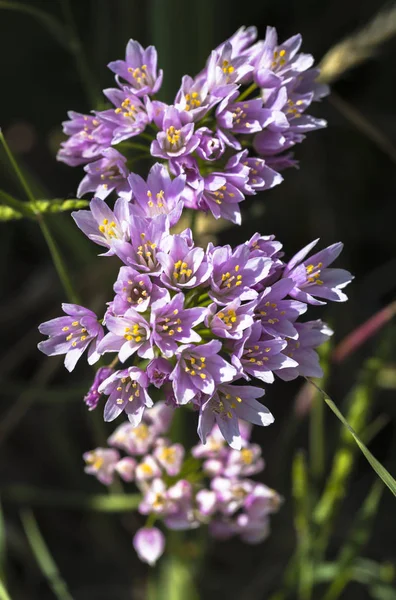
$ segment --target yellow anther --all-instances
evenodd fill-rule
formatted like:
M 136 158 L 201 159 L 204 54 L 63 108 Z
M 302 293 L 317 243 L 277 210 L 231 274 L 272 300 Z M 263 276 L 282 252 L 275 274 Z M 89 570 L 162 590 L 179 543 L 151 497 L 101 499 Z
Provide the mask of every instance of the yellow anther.
M 79 325 L 79 321 L 74 321 L 73 323 L 72 321 L 72 326 L 76 327 L 77 326 Z
M 176 452 L 175 448 L 166 448 L 166 447 L 161 450 L 160 455 L 160 459 L 171 464 L 175 463 L 176 456 Z
M 145 475 L 149 475 L 153 474 L 153 470 L 151 466 L 149 464 L 145 463 L 141 463 L 139 467 L 140 469 Z M 156 496 L 156 503 L 160 502 L 159 501 L 159 500 Z M 158 493 L 157 496 L 159 496 Z
M 68 326 L 66 326 L 62 328 L 62 331 L 66 332 L 67 331 L 70 329 Z
M 253 454 L 252 450 L 245 448 L 243 448 L 240 453 L 243 462 L 248 465 L 252 464 L 253 460 Z

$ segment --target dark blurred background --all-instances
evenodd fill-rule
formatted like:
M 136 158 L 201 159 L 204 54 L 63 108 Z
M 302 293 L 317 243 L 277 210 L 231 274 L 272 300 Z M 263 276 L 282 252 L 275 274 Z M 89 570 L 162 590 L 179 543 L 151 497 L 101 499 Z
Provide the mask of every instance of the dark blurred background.
M 46 600 L 54 597 L 33 558 L 22 527 L 19 513 L 27 486 L 38 490 L 34 510 L 43 534 L 75 600 L 117 600 L 146 598 L 148 569 L 137 560 L 130 540 L 140 521 L 138 516 L 104 514 L 59 508 L 59 494 L 51 505 L 51 492 L 103 493 L 103 487 L 83 473 L 82 453 L 95 446 L 112 430 L 101 423 L 101 416 L 88 413 L 81 401 L 93 374 L 83 363 L 69 376 L 57 358 L 46 359 L 36 350 L 39 323 L 59 314 L 64 295 L 37 224 L 22 220 L 0 223 L 0 321 L 2 340 L 0 351 L 0 473 L 7 544 L 0 541 L 1 564 L 13 600 Z M 242 25 L 256 25 L 262 38 L 267 24 L 276 26 L 281 40 L 300 32 L 304 38 L 303 49 L 319 61 L 334 44 L 371 20 L 380 9 L 392 7 L 377 0 L 295 0 L 248 2 L 202 0 L 190 3 L 180 0 L 69 0 L 30 0 L 27 12 L 10 10 L 11 2 L 0 2 L 1 128 L 40 198 L 74 198 L 83 170 L 56 162 L 55 156 L 61 137 L 61 123 L 70 109 L 85 113 L 94 108 L 98 90 L 114 85 L 111 72 L 105 68 L 108 61 L 123 57 L 128 39 L 156 45 L 165 75 L 160 98 L 172 102 L 183 73 L 196 74 L 212 49 Z M 390 145 L 396 144 L 396 38 L 387 42 L 370 59 L 342 76 L 333 85 L 336 101 L 326 99 L 314 107 L 313 113 L 328 120 L 328 129 L 310 134 L 296 152 L 301 168 L 285 172 L 285 183 L 244 205 L 244 226 L 221 231 L 221 242 L 241 243 L 257 230 L 281 240 L 288 256 L 318 236 L 323 246 L 341 240 L 346 246 L 338 265 L 353 272 L 357 278 L 348 289 L 349 302 L 311 311 L 311 318 L 325 318 L 335 330 L 335 344 L 396 297 L 396 156 L 377 144 L 347 116 L 337 99 L 345 101 L 354 121 L 360 112 Z M 226 597 L 237 600 L 263 600 L 276 590 L 295 543 L 290 485 L 291 460 L 296 448 L 307 448 L 308 428 L 304 406 L 294 400 L 302 382 L 277 383 L 267 390 L 266 403 L 277 418 L 274 427 L 253 434 L 262 447 L 267 466 L 262 479 L 282 493 L 286 500 L 279 514 L 272 519 L 272 536 L 261 546 L 246 546 L 237 541 L 208 545 L 202 563 L 198 587 L 204 600 Z M 68 213 L 48 219 L 85 304 L 95 310 L 109 300 L 118 262 L 96 258 L 97 249 L 76 229 Z M 376 391 L 371 416 L 386 415 L 386 424 L 370 443 L 370 449 L 394 474 L 396 470 L 396 410 L 394 384 Z M 396 534 L 394 500 L 386 490 L 365 556 L 382 564 L 396 561 Z M 331 557 L 343 541 L 345 529 L 376 476 L 362 456 L 358 458 L 345 502 L 336 523 L 329 551 Z M 361 365 L 377 348 L 381 332 L 334 368 L 327 386 L 338 405 L 356 380 Z M 25 200 L 3 155 L 0 165 L 1 188 Z M 35 8 L 56 17 L 73 41 L 71 53 L 58 31 L 36 16 Z M 327 452 L 330 462 L 339 426 L 332 412 L 326 411 Z M 353 600 L 370 598 L 362 588 L 352 584 L 341 597 Z M 80 38 L 87 63 L 75 60 Z M 187 425 L 194 440 L 194 416 Z M 389 360 L 388 371 L 396 368 L 396 359 Z

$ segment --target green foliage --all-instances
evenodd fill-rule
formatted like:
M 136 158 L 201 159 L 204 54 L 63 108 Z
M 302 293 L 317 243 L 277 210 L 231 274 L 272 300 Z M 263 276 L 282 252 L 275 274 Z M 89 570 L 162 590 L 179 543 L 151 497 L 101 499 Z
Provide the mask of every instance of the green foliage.
M 39 567 L 58 600 L 73 600 L 53 558 L 42 536 L 35 518 L 32 512 L 28 510 L 21 512 L 21 518 L 25 533 L 32 551 L 35 557 Z
M 9 205 L 0 205 L 0 221 L 18 220 L 24 217 L 30 218 L 34 218 L 39 214 L 55 214 L 68 211 L 81 209 L 85 207 L 89 204 L 88 201 L 77 199 L 61 200 L 63 199 L 45 200 L 37 200 L 34 204 L 27 202 L 21 202 L 14 199 L 16 204 L 12 207 Z M 5 202 L 7 195 L 8 203 L 10 200 L 10 196 L 0 190 L 0 201 Z
M 0 577 L 0 600 L 11 600 L 11 599 Z

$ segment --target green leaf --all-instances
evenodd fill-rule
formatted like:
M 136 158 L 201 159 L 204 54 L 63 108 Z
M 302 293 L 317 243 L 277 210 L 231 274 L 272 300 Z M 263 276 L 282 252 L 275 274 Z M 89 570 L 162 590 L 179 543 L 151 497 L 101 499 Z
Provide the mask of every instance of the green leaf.
M 391 492 L 396 496 L 396 481 L 383 465 L 376 459 L 364 444 L 360 438 L 339 410 L 335 404 L 327 394 L 312 382 L 313 385 L 319 390 L 327 404 L 333 412 L 346 428 L 352 436 L 358 446 L 374 470 Z
M 46 12 L 34 6 L 31 6 L 27 4 L 11 1 L 4 0 L 0 0 L 0 9 L 11 10 L 20 12 L 35 18 L 55 39 L 60 45 L 67 49 L 68 49 L 68 40 L 66 32 L 60 21 Z
M 42 536 L 35 518 L 31 511 L 22 511 L 21 518 L 27 539 L 40 569 L 58 600 L 73 600 L 53 558 Z

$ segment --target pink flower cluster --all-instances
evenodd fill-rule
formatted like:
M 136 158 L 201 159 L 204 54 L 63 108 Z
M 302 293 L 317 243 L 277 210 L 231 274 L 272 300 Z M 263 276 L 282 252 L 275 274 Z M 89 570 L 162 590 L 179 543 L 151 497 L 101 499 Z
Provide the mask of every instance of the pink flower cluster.
M 204 445 L 198 443 L 188 454 L 181 444 L 173 443 L 165 436 L 171 424 L 173 410 L 162 402 L 158 402 L 153 408 L 145 412 L 144 420 L 137 428 L 126 422 L 118 427 L 108 440 L 110 448 L 98 448 L 84 454 L 86 472 L 93 475 L 102 483 L 109 486 L 116 475 L 128 483 L 134 482 L 142 496 L 138 511 L 147 517 L 149 525 L 138 531 L 134 539 L 134 544 L 140 558 L 153 565 L 164 549 L 165 541 L 162 532 L 152 525 L 160 519 L 167 528 L 176 530 L 197 528 L 206 525 L 213 537 L 224 540 L 237 535 L 246 543 L 259 543 L 269 534 L 269 515 L 277 510 L 281 500 L 277 493 L 263 484 L 249 478 L 265 469 L 260 446 L 249 442 L 251 427 L 245 422 L 239 422 L 243 440 L 242 450 L 238 451 L 227 446 L 217 426 L 214 426 Z

